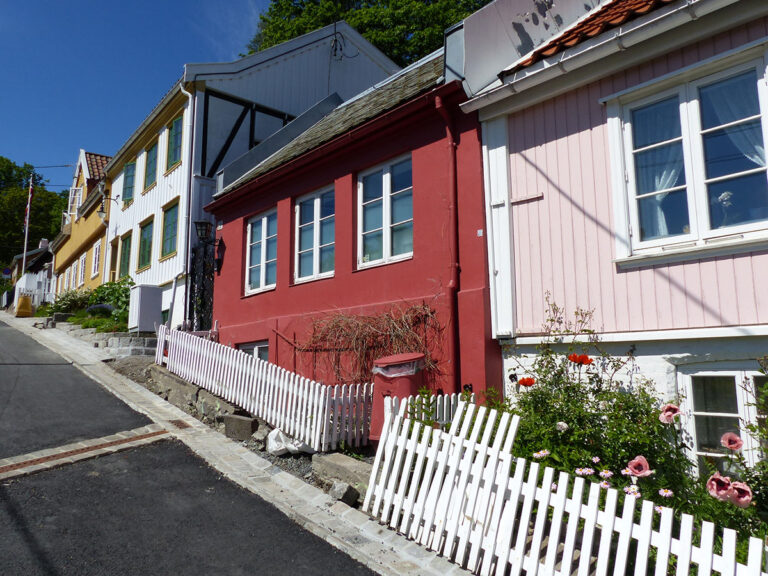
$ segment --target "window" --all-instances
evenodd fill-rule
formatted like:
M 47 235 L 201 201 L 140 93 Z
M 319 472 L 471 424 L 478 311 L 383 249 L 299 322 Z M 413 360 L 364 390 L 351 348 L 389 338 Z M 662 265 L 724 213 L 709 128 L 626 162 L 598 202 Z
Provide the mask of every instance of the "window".
M 68 207 L 68 212 L 71 214 L 76 214 L 78 209 L 82 202 L 82 188 L 70 188 L 69 200 Z
M 269 361 L 269 352 L 268 339 L 260 341 L 238 345 L 238 349 L 246 353 L 250 354 L 259 359 L 265 361 Z
M 100 238 L 93 246 L 92 262 L 91 279 L 97 276 L 99 272 L 101 253 L 101 244 L 102 242 Z
M 302 280 L 317 278 L 330 275 L 334 272 L 335 230 L 335 214 L 334 191 L 330 190 L 312 195 L 298 201 L 296 207 L 296 248 L 295 279 Z
M 168 257 L 176 252 L 178 220 L 178 201 L 172 205 L 164 208 L 163 213 L 162 243 L 161 252 L 161 258 Z
M 83 286 L 85 282 L 86 270 L 86 259 L 87 253 L 83 253 L 80 258 L 79 264 L 79 268 L 78 287 Z
M 131 237 L 131 232 L 121 239 L 120 256 L 119 279 L 129 275 L 130 269 Z
M 129 205 L 133 200 L 135 177 L 135 161 L 124 165 L 122 199 L 124 205 Z
M 149 219 L 140 226 L 139 249 L 137 271 L 141 271 L 151 266 L 153 228 L 153 219 Z
M 246 294 L 274 287 L 276 283 L 277 235 L 277 214 L 275 210 L 271 212 L 254 218 L 248 223 L 246 265 Z
M 156 183 L 157 175 L 157 151 L 158 145 L 157 140 L 146 150 L 145 160 L 144 191 L 146 191 Z
M 166 170 L 169 170 L 181 161 L 182 135 L 182 114 L 171 122 L 168 127 L 168 140 L 167 159 Z
M 747 423 L 766 426 L 766 400 L 756 401 L 760 397 L 768 394 L 768 377 L 751 371 L 702 371 L 686 376 L 686 399 L 690 403 L 686 410 L 690 416 L 688 431 L 692 438 L 693 450 L 700 472 L 706 473 L 705 460 L 709 460 L 723 472 L 727 464 L 721 442 L 722 435 L 730 431 L 738 435 L 744 440 L 743 453 L 748 463 L 754 464 L 757 460 L 760 450 L 765 450 L 766 446 L 760 447 L 745 427 Z
M 403 259 L 413 255 L 413 210 L 411 160 L 409 158 L 376 169 L 360 176 L 358 182 L 358 267 Z
M 78 273 L 78 260 L 76 260 L 72 263 L 71 270 L 71 274 L 70 285 L 72 289 L 76 289 L 77 285 Z
M 69 288 L 70 280 L 71 268 L 67 268 L 64 273 L 63 291 L 67 291 Z
M 766 175 L 765 138 L 760 101 L 763 82 L 763 65 L 750 63 L 689 82 L 627 105 L 623 109 L 625 161 L 631 246 L 638 253 L 658 251 L 659 248 L 705 246 L 716 237 L 746 235 L 768 229 L 768 179 Z

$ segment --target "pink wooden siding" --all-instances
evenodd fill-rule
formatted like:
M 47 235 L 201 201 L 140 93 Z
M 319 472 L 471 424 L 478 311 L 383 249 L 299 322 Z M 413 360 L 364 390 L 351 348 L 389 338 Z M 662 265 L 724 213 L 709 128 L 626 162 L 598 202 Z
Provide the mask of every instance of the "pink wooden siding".
M 674 329 L 744 325 L 768 323 L 768 255 L 765 251 L 620 270 L 613 264 L 614 250 L 608 138 L 605 107 L 598 102 L 601 98 L 768 35 L 767 17 L 560 96 L 509 117 L 509 132 L 512 214 L 516 287 L 517 333 L 540 333 L 545 311 L 545 292 L 551 292 L 553 300 L 571 313 L 576 307 L 594 310 L 594 328 L 607 332 Z

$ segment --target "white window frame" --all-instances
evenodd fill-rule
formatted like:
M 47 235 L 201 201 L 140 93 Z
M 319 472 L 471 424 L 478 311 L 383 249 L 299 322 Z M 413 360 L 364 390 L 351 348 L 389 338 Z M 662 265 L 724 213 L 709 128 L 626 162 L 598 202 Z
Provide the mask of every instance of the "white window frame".
M 411 162 L 411 172 L 412 176 L 411 189 L 413 195 L 413 161 L 410 153 L 409 153 L 374 167 L 358 174 L 357 185 L 358 190 L 357 203 L 357 268 L 362 269 L 401 261 L 413 258 L 413 251 L 393 256 L 391 232 L 393 226 L 391 222 L 391 167 L 407 160 Z M 382 170 L 382 259 L 363 261 L 363 181 L 365 177 Z M 413 204 L 412 205 L 412 217 L 410 221 L 414 223 Z M 415 226 L 413 232 L 415 236 Z
M 83 286 L 85 282 L 86 270 L 86 261 L 87 253 L 83 253 L 79 260 L 79 268 L 78 287 Z
M 93 251 L 91 277 L 91 278 L 95 278 L 99 273 L 100 264 L 101 250 L 102 241 L 100 238 L 95 244 L 94 242 Z
M 700 126 L 698 88 L 755 69 L 764 146 L 768 147 L 768 86 L 766 80 L 766 69 L 768 55 L 764 47 L 715 59 L 663 77 L 607 99 L 608 135 L 612 155 L 611 160 L 616 242 L 616 261 L 620 264 L 626 260 L 682 254 L 684 258 L 701 257 L 701 253 L 756 242 L 768 242 L 768 220 L 710 230 L 706 175 Z M 631 125 L 631 110 L 671 97 L 677 93 L 679 99 L 682 142 L 690 228 L 687 234 L 643 241 L 639 239 L 640 228 L 634 186 L 635 182 Z
M 77 259 L 72 262 L 71 268 L 71 273 L 70 286 L 73 290 L 77 288 L 78 268 L 79 259 Z
M 265 361 L 259 355 L 261 351 L 266 351 L 267 357 L 267 363 L 269 356 L 269 340 L 260 340 L 252 342 L 240 344 L 237 345 L 237 349 L 241 351 L 254 356 L 258 360 Z
M 680 407 L 683 415 L 682 424 L 689 440 L 688 445 L 688 453 L 697 472 L 701 472 L 698 465 L 698 456 L 704 456 L 709 455 L 722 457 L 725 451 L 717 453 L 706 452 L 698 450 L 698 443 L 696 434 L 695 419 L 697 415 L 730 417 L 739 416 L 739 435 L 743 441 L 742 453 L 749 465 L 754 465 L 760 457 L 760 447 L 758 439 L 754 438 L 745 428 L 745 423 L 757 423 L 757 411 L 755 406 L 751 405 L 755 390 L 753 378 L 764 376 L 755 367 L 748 367 L 743 364 L 735 363 L 723 363 L 715 366 L 709 365 L 694 365 L 678 368 L 678 389 L 681 393 Z M 736 393 L 738 413 L 712 413 L 696 410 L 693 404 L 693 381 L 694 377 L 733 377 L 736 388 Z M 751 394 L 744 389 L 743 385 L 751 386 Z
M 297 284 L 325 278 L 333 277 L 335 273 L 335 220 L 336 216 L 335 205 L 336 200 L 334 187 L 329 187 L 297 199 L 294 208 L 295 215 L 294 238 L 295 243 L 294 254 L 294 282 Z M 312 199 L 314 203 L 312 224 L 313 228 L 313 244 L 311 249 L 313 256 L 313 273 L 304 277 L 299 277 L 300 265 L 300 230 L 301 226 L 300 219 L 300 204 Z M 334 270 L 320 273 L 320 248 L 334 246 Z M 333 242 L 320 245 L 320 234 L 321 222 L 330 220 L 334 220 L 334 237 Z M 321 197 L 331 192 L 334 196 L 334 213 L 330 216 L 320 217 Z
M 82 203 L 82 187 L 72 187 L 69 194 L 68 209 L 70 215 L 77 214 L 78 209 Z
M 269 216 L 274 215 L 277 217 L 277 209 L 275 208 L 249 219 L 247 223 L 246 232 L 245 276 L 244 283 L 244 290 L 246 295 L 255 294 L 275 289 L 277 280 L 277 275 L 276 273 L 275 283 L 266 285 L 267 243 L 267 239 L 272 237 L 267 235 L 267 224 Z M 260 288 L 250 288 L 249 284 L 251 262 L 250 264 L 250 247 L 252 243 L 251 234 L 252 224 L 258 220 L 261 220 L 262 227 L 261 246 L 261 261 L 260 284 Z M 276 240 L 279 235 L 279 220 L 277 221 L 278 230 L 275 236 Z M 277 252 L 274 261 L 277 262 Z

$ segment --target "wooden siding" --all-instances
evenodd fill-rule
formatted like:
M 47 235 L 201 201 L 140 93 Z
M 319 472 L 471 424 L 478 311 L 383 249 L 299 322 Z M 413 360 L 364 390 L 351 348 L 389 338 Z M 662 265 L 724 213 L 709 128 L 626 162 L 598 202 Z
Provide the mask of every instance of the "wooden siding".
M 569 313 L 577 307 L 594 310 L 594 328 L 606 332 L 636 331 L 768 324 L 768 255 L 765 251 L 694 259 L 680 263 L 655 264 L 633 269 L 618 269 L 612 261 L 615 257 L 609 142 L 606 111 L 600 99 L 768 35 L 768 18 L 764 18 L 593 83 L 508 117 L 509 125 L 511 223 L 513 233 L 517 334 L 539 333 L 545 318 L 545 292 Z

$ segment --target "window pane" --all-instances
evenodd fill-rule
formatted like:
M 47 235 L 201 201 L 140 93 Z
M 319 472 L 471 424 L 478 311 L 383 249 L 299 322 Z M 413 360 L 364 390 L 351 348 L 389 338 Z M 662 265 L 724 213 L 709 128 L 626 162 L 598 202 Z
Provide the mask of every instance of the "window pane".
M 670 192 L 665 192 L 638 200 L 638 204 L 640 231 L 640 237 L 642 241 L 689 233 L 689 224 L 686 189 Z
M 249 286 L 252 290 L 260 287 L 260 282 L 261 266 L 253 266 L 249 271 Z
M 299 204 L 299 221 L 300 225 L 307 224 L 312 222 L 314 217 L 314 199 L 309 199 L 304 201 Z
M 274 285 L 276 282 L 276 262 L 271 262 L 266 264 L 266 270 L 265 285 Z
M 408 222 L 408 223 L 395 226 L 392 229 L 392 254 L 395 255 L 409 253 L 413 251 L 413 226 L 412 222 Z
M 391 170 L 392 188 L 392 192 L 396 192 L 411 187 L 412 183 L 411 162 L 410 160 L 394 165 Z
M 335 207 L 334 192 L 327 192 L 321 196 L 321 201 L 320 199 L 321 206 L 320 213 L 320 217 L 323 218 L 334 215 L 335 213 Z
M 256 349 L 256 355 L 260 360 L 267 361 L 269 360 L 269 352 L 268 345 L 264 344 L 265 345 L 259 345 Z
M 697 446 L 697 451 L 716 452 L 722 450 L 721 437 L 727 432 L 732 432 L 740 436 L 739 421 L 738 417 L 721 417 L 696 415 L 695 419 Z
M 639 195 L 685 185 L 685 174 L 683 160 L 683 150 L 681 141 L 672 144 L 651 149 L 635 154 L 635 166 L 637 185 L 636 195 Z
M 125 164 L 124 171 L 123 184 L 122 199 L 124 203 L 131 201 L 133 199 L 133 195 L 135 176 L 135 163 Z
M 330 244 L 334 242 L 335 229 L 335 218 L 329 218 L 329 219 L 322 221 L 320 225 L 320 244 L 323 245 Z
M 302 278 L 313 275 L 313 252 L 309 251 L 311 252 L 306 252 L 299 255 L 299 277 Z
M 252 266 L 257 265 L 261 263 L 261 243 L 259 242 L 250 246 L 250 265 Z
M 273 236 L 277 234 L 277 214 L 275 213 L 267 216 L 267 236 Z
M 755 376 L 753 379 L 755 387 L 756 399 L 756 409 L 759 417 L 768 417 L 768 376 Z
M 375 261 L 383 258 L 382 241 L 382 231 L 378 231 L 363 236 L 363 262 Z
M 734 376 L 697 376 L 692 379 L 693 401 L 693 407 L 695 412 L 708 412 L 738 414 L 738 406 L 736 392 L 736 382 Z
M 320 249 L 320 273 L 330 272 L 334 270 L 335 262 L 334 247 L 333 245 L 327 246 Z
M 402 192 L 392 197 L 391 206 L 392 213 L 390 222 L 395 223 L 413 219 L 412 201 L 412 191 Z
M 164 256 L 176 251 L 177 226 L 178 204 L 176 204 L 165 211 L 163 223 L 163 238 L 162 255 Z
M 266 245 L 266 260 L 268 261 L 276 259 L 277 251 L 276 253 L 277 247 L 277 241 L 276 237 L 268 238 Z
M 737 76 L 700 88 L 699 93 L 702 125 L 704 129 L 722 125 L 744 118 L 759 114 L 759 107 L 757 91 L 757 78 L 755 69 Z
M 250 242 L 252 243 L 260 241 L 262 238 L 262 229 L 261 218 L 251 223 L 251 235 Z
M 314 225 L 308 225 L 300 228 L 299 235 L 299 251 L 309 250 L 313 247 L 314 241 Z
M 768 180 L 765 172 L 758 173 L 727 180 L 708 185 L 708 192 L 710 211 L 710 225 L 713 229 L 768 219 Z
M 363 207 L 363 231 L 366 232 L 377 229 L 382 228 L 382 203 L 380 201 Z
M 703 136 L 706 173 L 707 178 L 713 178 L 766 166 L 761 125 L 759 120 L 750 122 L 714 131 Z
M 382 197 L 382 179 L 383 175 L 382 170 L 363 177 L 363 203 Z
M 675 96 L 668 99 L 632 111 L 632 127 L 634 150 L 656 143 L 673 139 L 681 136 L 678 98 Z
M 155 142 L 152 147 L 148 149 L 146 154 L 145 177 L 144 187 L 147 188 L 156 182 L 157 148 L 157 142 Z

